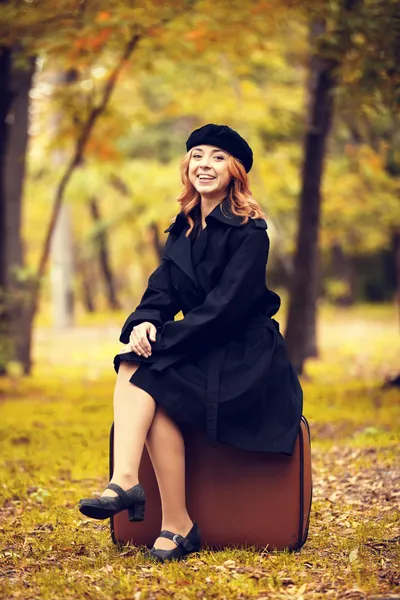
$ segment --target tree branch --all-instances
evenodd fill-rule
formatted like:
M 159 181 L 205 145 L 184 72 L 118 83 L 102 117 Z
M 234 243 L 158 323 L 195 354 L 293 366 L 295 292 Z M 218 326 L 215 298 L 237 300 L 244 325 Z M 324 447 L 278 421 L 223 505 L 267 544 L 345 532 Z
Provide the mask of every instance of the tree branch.
M 104 87 L 100 103 L 91 110 L 86 121 L 83 126 L 81 133 L 76 143 L 74 152 L 56 190 L 52 212 L 45 239 L 41 256 L 36 273 L 36 277 L 39 281 L 45 272 L 49 256 L 51 240 L 62 203 L 65 189 L 76 167 L 80 162 L 94 126 L 96 122 L 106 108 L 116 84 L 117 80 L 124 65 L 131 55 L 140 39 L 140 34 L 134 34 L 126 45 L 123 53 L 118 63 L 109 77 Z
M 138 43 L 143 36 L 138 33 L 134 33 L 126 45 L 122 55 L 104 87 L 100 103 L 91 110 L 86 121 L 83 125 L 81 133 L 76 142 L 74 152 L 59 183 L 55 193 L 53 207 L 44 242 L 43 248 L 34 279 L 32 283 L 31 314 L 32 318 L 36 311 L 39 298 L 41 279 L 45 273 L 49 257 L 51 241 L 63 200 L 65 190 L 76 167 L 80 162 L 94 126 L 96 122 L 106 108 L 124 64 L 129 59 Z M 157 25 L 165 24 L 185 13 L 183 11 L 171 17 L 161 19 Z M 197 0 L 193 0 L 193 5 L 195 5 Z

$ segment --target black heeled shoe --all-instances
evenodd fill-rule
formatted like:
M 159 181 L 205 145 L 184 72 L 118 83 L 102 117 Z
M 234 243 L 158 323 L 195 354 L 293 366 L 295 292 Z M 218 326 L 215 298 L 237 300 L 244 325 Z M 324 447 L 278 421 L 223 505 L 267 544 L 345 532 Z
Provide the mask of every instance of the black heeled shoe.
M 190 553 L 197 552 L 201 549 L 201 539 L 200 530 L 198 525 L 195 521 L 192 528 L 189 532 L 186 537 L 180 535 L 167 530 L 162 530 L 159 535 L 159 537 L 164 537 L 172 540 L 178 547 L 171 550 L 158 549 L 153 546 L 149 551 L 149 555 L 158 561 L 163 562 L 171 560 L 180 560 L 190 554 Z
M 128 519 L 132 522 L 141 521 L 144 519 L 145 505 L 145 495 L 143 487 L 139 484 L 134 486 L 125 492 L 119 485 L 110 482 L 106 487 L 116 492 L 119 496 L 115 497 L 103 497 L 96 499 L 85 498 L 80 500 L 79 505 L 80 512 L 86 516 L 101 520 L 109 518 L 126 509 L 128 510 Z

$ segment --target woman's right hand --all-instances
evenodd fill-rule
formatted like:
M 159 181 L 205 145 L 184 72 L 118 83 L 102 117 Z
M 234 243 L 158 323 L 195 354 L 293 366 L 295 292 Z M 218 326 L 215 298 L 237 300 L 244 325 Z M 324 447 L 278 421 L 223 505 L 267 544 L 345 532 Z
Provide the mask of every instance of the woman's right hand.
M 130 337 L 129 343 L 130 347 L 136 354 L 145 356 L 146 357 L 150 356 L 152 352 L 150 344 L 148 340 L 148 336 L 151 341 L 155 342 L 157 330 L 154 324 L 147 322 L 143 322 L 133 328 Z

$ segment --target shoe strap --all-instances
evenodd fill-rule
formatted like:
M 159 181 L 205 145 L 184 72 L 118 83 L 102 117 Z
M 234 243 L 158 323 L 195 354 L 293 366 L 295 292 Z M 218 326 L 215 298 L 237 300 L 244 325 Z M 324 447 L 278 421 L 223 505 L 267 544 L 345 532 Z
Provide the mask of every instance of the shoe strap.
M 162 530 L 159 535 L 159 537 L 163 537 L 171 540 L 178 545 L 182 546 L 187 552 L 192 552 L 196 548 L 190 541 L 187 537 L 184 537 L 179 534 L 174 533 L 168 530 Z
M 131 501 L 127 493 L 118 485 L 114 483 L 110 483 L 106 486 L 106 490 L 108 488 L 116 492 L 121 501 L 123 507 L 126 508 L 130 506 L 131 505 Z

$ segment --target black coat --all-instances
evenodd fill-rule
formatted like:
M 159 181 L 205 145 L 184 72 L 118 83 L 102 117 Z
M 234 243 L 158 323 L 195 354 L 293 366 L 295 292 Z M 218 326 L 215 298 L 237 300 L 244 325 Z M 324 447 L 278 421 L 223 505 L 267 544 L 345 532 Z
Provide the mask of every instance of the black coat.
M 150 392 L 177 421 L 191 421 L 205 430 L 211 443 L 219 441 L 246 449 L 292 454 L 299 428 L 303 405 L 302 388 L 287 355 L 285 343 L 276 321 L 271 318 L 280 308 L 280 297 L 266 286 L 266 267 L 270 245 L 265 219 L 251 219 L 245 224 L 235 215 L 225 216 L 221 211 L 222 202 L 205 218 L 207 225 L 195 241 L 184 236 L 189 226 L 182 210 L 164 233 L 169 233 L 161 263 L 149 278 L 148 286 L 139 304 L 123 325 L 120 341 L 128 344 L 132 327 L 144 321 L 152 322 L 157 328 L 156 342 L 151 342 L 152 355 L 146 358 L 133 352 L 121 353 L 114 358 L 114 367 L 118 370 L 120 360 L 131 360 L 146 366 L 133 373 L 131 382 Z M 175 321 L 174 316 L 181 310 L 185 318 Z

